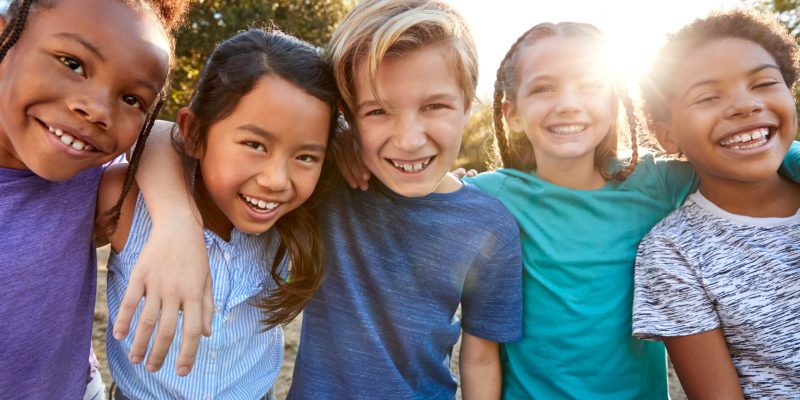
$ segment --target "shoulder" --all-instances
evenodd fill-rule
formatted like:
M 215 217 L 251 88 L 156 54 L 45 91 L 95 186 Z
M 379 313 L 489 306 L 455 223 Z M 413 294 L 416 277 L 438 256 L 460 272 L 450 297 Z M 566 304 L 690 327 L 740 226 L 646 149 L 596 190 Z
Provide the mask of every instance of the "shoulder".
M 473 185 L 495 197 L 503 188 L 508 180 L 513 177 L 512 170 L 506 169 L 500 169 L 500 170 L 482 173 L 474 177 L 464 179 L 465 183 Z
M 116 164 L 110 166 L 105 169 L 100 180 L 100 185 L 98 190 L 97 209 L 97 216 L 100 217 L 116 205 L 122 192 L 124 181 L 127 171 L 128 164 Z M 138 187 L 134 181 L 129 191 L 123 204 L 117 228 L 110 237 L 105 238 L 112 246 L 116 251 L 120 251 L 124 246 L 128 237 L 136 204 L 136 198 L 138 194 Z

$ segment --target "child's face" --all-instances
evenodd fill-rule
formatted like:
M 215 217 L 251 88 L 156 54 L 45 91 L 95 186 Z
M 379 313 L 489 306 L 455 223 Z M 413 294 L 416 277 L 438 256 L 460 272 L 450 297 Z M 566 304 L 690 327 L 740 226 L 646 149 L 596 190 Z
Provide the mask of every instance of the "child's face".
M 363 161 L 372 174 L 394 192 L 407 197 L 419 197 L 434 192 L 448 192 L 456 189 L 447 181 L 442 182 L 458 155 L 463 131 L 468 115 L 461 86 L 448 61 L 447 49 L 441 46 L 427 46 L 398 57 L 384 59 L 379 66 L 376 85 L 381 99 L 376 98 L 371 88 L 366 68 L 359 68 L 355 81 L 356 109 L 354 113 Z
M 312 193 L 319 178 L 324 159 L 328 137 L 331 110 L 327 104 L 282 78 L 268 75 L 260 79 L 251 92 L 244 96 L 230 115 L 210 126 L 204 152 L 195 149 L 194 157 L 199 159 L 203 182 L 207 192 L 202 194 L 199 202 L 201 206 L 222 218 L 209 218 L 223 223 L 216 226 L 207 226 L 224 237 L 230 232 L 231 224 L 244 233 L 255 234 L 269 230 L 280 217 L 300 206 Z M 192 119 L 179 118 L 183 133 Z M 180 115 L 191 113 L 185 108 Z
M 593 161 L 595 149 L 608 133 L 614 119 L 612 86 L 609 72 L 602 50 L 595 44 L 583 38 L 555 37 L 543 38 L 521 49 L 517 67 L 519 84 L 515 94 L 515 101 L 504 104 L 504 112 L 510 128 L 517 132 L 525 132 L 533 147 L 537 165 L 561 165 L 565 162 L 575 162 L 579 160 Z
M 726 38 L 708 43 L 689 53 L 675 73 L 675 82 L 669 104 L 671 119 L 659 129 L 659 138 L 666 150 L 685 153 L 704 183 L 712 179 L 743 181 L 754 181 L 766 178 L 775 173 L 796 134 L 797 118 L 794 100 L 773 57 L 757 43 L 738 38 Z
M 19 39 L 0 66 L 0 166 L 21 169 L 29 169 L 41 177 L 52 180 L 68 179 L 85 169 L 108 162 L 130 148 L 144 124 L 147 112 L 155 102 L 167 76 L 170 50 L 167 34 L 154 15 L 140 13 L 119 1 L 75 0 L 59 0 L 54 6 L 32 12 Z

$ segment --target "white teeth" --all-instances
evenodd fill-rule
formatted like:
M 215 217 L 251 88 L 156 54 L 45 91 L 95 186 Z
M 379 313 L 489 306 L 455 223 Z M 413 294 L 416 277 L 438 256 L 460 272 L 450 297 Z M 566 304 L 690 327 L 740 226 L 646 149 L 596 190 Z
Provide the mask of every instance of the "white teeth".
M 71 135 L 67 134 L 62 134 L 64 135 L 61 135 L 61 142 L 67 145 L 71 145 L 74 140 L 74 139 Z
M 70 147 L 74 150 L 79 151 L 92 151 L 94 147 L 82 141 L 67 133 L 64 133 L 61 129 L 55 128 L 48 126 L 48 130 L 56 136 L 60 138 L 60 141 Z
M 269 202 L 262 200 L 257 199 L 244 195 L 242 195 L 247 202 L 256 207 L 260 209 L 270 211 L 278 207 L 280 203 L 274 202 Z
M 569 125 L 557 126 L 549 128 L 552 133 L 559 134 L 574 134 L 583 131 L 587 126 L 583 124 L 578 124 L 576 125 Z
M 402 161 L 391 160 L 394 166 L 398 169 L 405 172 L 418 172 L 424 169 L 430 162 L 431 158 L 428 158 L 426 161 L 422 162 L 411 163 L 407 163 Z
M 769 137 L 769 128 L 760 128 L 749 132 L 736 134 L 729 136 L 721 140 L 720 143 L 721 145 L 726 146 L 732 145 L 738 143 L 748 142 L 752 140 L 756 140 Z M 750 148 L 749 146 L 744 148 Z

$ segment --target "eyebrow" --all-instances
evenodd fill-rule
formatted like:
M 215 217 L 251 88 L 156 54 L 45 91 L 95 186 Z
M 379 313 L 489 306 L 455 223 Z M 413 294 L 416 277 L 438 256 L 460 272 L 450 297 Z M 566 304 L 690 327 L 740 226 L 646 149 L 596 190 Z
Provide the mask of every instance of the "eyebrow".
M 238 127 L 238 129 L 247 131 L 255 134 L 261 136 L 267 140 L 272 141 L 276 141 L 276 135 L 255 125 L 251 124 L 246 124 Z M 326 152 L 326 146 L 319 144 L 304 144 L 299 147 L 300 150 L 313 151 L 324 153 Z
M 76 42 L 80 44 L 96 56 L 102 61 L 106 61 L 106 59 L 102 52 L 94 45 L 82 36 L 77 34 L 69 33 L 60 33 L 55 36 L 66 38 Z
M 447 93 L 435 93 L 425 98 L 424 103 L 428 103 L 434 101 L 445 100 L 454 102 L 458 100 L 458 96 Z M 369 106 L 382 106 L 379 101 L 375 100 L 368 100 L 360 103 L 356 106 L 356 112 L 358 112 L 362 109 Z
M 773 64 L 762 64 L 748 71 L 745 75 L 750 76 L 756 74 L 762 70 L 771 68 L 776 70 L 781 73 L 780 68 Z M 682 100 L 686 98 L 690 91 L 697 87 L 716 83 L 718 81 L 715 79 L 708 79 L 695 83 L 688 88 L 687 88 L 682 97 Z
M 100 49 L 82 36 L 77 34 L 64 32 L 55 35 L 55 36 L 65 38 L 78 43 L 102 61 L 105 62 L 107 57 L 100 51 Z M 142 79 L 137 79 L 135 82 L 136 84 L 144 87 L 149 90 L 155 97 L 162 89 L 152 82 Z

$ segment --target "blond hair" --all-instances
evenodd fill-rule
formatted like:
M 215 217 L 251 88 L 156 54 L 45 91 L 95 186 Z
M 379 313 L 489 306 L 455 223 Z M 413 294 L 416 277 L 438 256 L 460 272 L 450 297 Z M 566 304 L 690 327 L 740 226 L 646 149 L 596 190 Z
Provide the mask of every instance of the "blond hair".
M 327 57 L 332 66 L 337 85 L 346 106 L 345 114 L 349 114 L 355 110 L 356 103 L 354 86 L 357 68 L 365 64 L 373 93 L 378 97 L 376 79 L 380 62 L 387 57 L 396 57 L 429 45 L 444 45 L 451 53 L 449 59 L 455 69 L 467 107 L 475 96 L 478 75 L 477 52 L 471 35 L 463 18 L 442 0 L 367 0 L 360 3 L 347 15 L 334 32 L 328 48 Z

